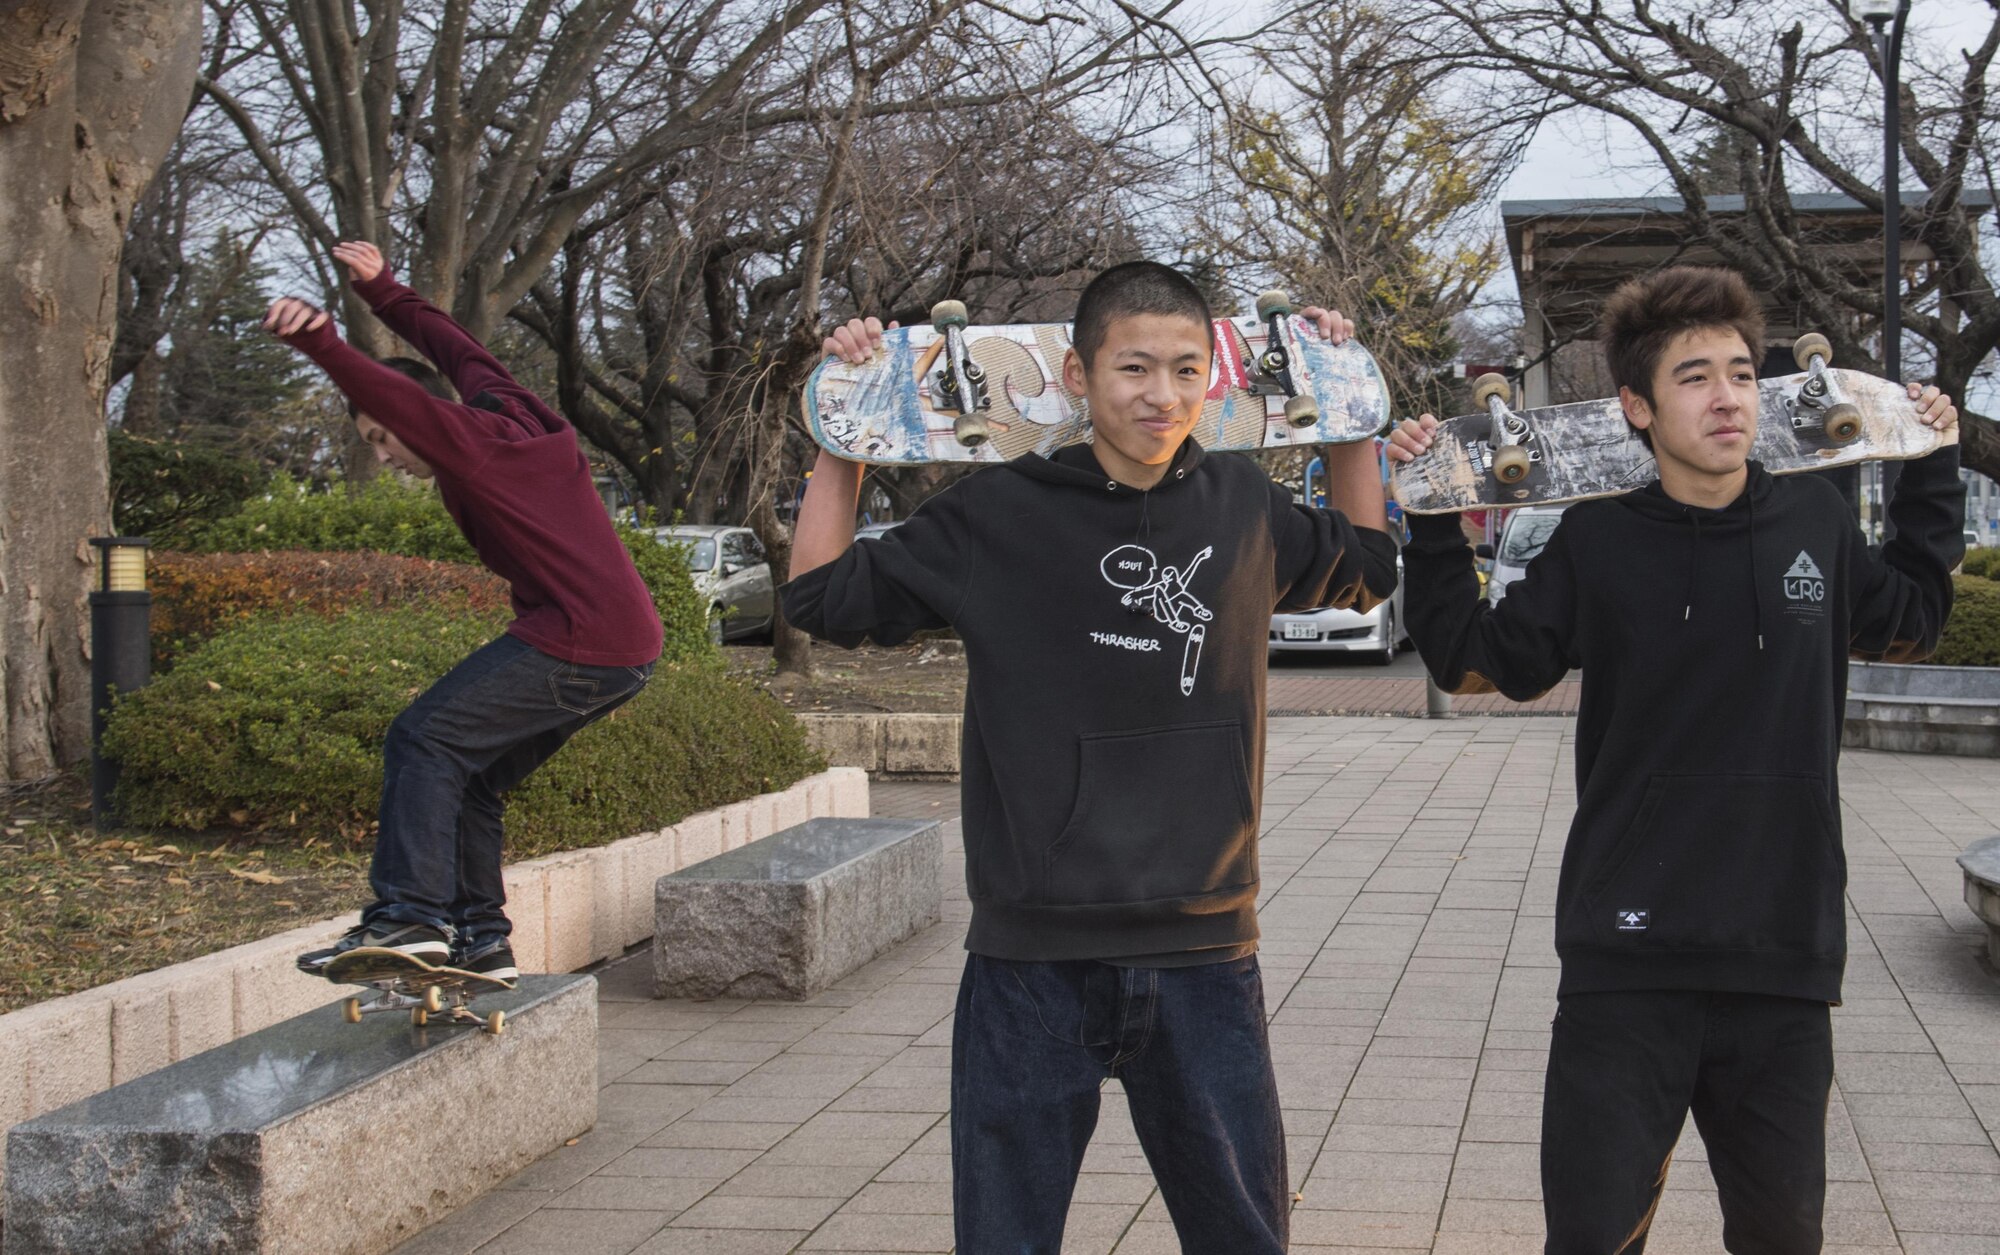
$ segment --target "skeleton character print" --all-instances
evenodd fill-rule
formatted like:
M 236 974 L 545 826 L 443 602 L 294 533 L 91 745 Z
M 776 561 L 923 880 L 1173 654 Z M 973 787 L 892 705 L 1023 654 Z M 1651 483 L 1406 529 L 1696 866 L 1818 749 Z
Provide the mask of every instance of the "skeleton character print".
M 1192 694 L 1211 611 L 1190 591 L 1189 584 L 1201 564 L 1213 554 L 1212 546 L 1204 547 L 1183 567 L 1163 566 L 1152 551 L 1140 545 L 1123 545 L 1109 552 L 1100 563 L 1101 574 L 1113 587 L 1123 590 L 1119 603 L 1133 613 L 1149 613 L 1160 624 L 1186 637 L 1179 687 L 1184 696 Z M 1158 649 L 1156 641 L 1093 632 L 1099 642 L 1135 649 Z

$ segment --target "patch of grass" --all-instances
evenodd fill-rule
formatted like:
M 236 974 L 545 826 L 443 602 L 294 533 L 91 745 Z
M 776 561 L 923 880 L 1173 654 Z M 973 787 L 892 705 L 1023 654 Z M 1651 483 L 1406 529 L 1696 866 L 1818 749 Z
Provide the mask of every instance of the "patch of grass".
M 88 789 L 79 776 L 66 775 L 43 787 L 0 794 L 0 959 L 0 1013 L 261 938 L 353 909 L 366 897 L 367 842 L 264 843 L 257 834 L 122 831 L 99 834 L 88 823 Z

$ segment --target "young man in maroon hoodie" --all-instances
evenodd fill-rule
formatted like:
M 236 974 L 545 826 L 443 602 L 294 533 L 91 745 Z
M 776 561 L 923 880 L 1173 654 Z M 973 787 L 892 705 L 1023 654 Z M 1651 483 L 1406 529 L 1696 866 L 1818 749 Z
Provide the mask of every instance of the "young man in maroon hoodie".
M 437 374 L 412 359 L 374 360 L 342 341 L 326 313 L 294 297 L 273 303 L 264 325 L 318 364 L 347 397 L 359 431 L 381 462 L 437 483 L 443 503 L 486 566 L 509 581 L 515 617 L 503 635 L 470 655 L 396 718 L 385 744 L 383 789 L 370 880 L 374 898 L 357 925 L 334 946 L 299 956 L 300 969 L 318 975 L 333 956 L 362 945 L 383 947 L 509 981 L 516 979 L 501 875 L 504 796 L 583 727 L 630 699 L 646 684 L 662 646 L 662 629 L 653 602 L 607 515 L 572 427 L 521 384 L 470 334 L 388 273 L 381 253 L 369 243 L 340 243 L 333 252 L 382 323 L 435 364 L 464 400 L 450 400 Z

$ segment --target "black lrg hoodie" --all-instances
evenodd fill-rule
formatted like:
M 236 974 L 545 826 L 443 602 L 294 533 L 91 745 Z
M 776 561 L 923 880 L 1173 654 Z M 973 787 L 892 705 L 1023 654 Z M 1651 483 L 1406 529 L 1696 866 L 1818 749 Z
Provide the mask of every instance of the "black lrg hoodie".
M 962 746 L 963 824 L 972 912 L 968 950 L 1018 961 L 1167 955 L 1254 942 L 1268 629 L 1273 608 L 1371 607 L 1394 590 L 1394 545 L 1383 532 L 1353 528 L 1342 514 L 1299 507 L 1250 460 L 1234 454 L 1209 455 L 1189 440 L 1157 488 L 1140 492 L 1109 479 L 1085 445 L 1059 451 L 1052 461 L 1032 454 L 970 476 L 928 501 L 902 526 L 785 585 L 781 596 L 789 622 L 836 645 L 895 644 L 919 630 L 953 626 L 964 641 L 969 673 Z
M 1564 855 L 1555 910 L 1562 993 L 1655 989 L 1749 992 L 1838 1002 L 1845 956 L 1844 883 L 1837 773 L 1849 656 L 1910 662 L 1930 655 L 1952 603 L 1951 571 L 1962 556 L 1963 491 L 1954 447 L 1906 465 L 1890 512 L 1898 535 L 1872 555 L 1837 490 L 1814 475 L 1774 479 L 1753 461 L 1746 493 L 1721 511 L 1679 505 L 1654 485 L 1622 497 L 1572 506 L 1543 550 L 1497 608 L 1484 607 L 1456 515 L 1416 519 L 1405 559 L 1405 611 L 1413 640 L 1440 685 L 1455 692 L 1493 691 L 1526 701 L 1581 667 L 1582 694 L 1576 742 L 1578 803 Z

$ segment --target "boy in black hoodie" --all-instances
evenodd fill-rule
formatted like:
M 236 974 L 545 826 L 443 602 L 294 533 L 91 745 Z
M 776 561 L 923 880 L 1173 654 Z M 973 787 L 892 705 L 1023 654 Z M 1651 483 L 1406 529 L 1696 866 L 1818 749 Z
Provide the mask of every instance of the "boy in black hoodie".
M 1266 649 L 1272 609 L 1373 605 L 1394 590 L 1394 558 L 1372 444 L 1329 453 L 1334 491 L 1356 516 L 1299 507 L 1247 457 L 1207 454 L 1189 435 L 1203 408 L 1213 349 L 1208 307 L 1198 288 L 1168 267 L 1134 262 L 1102 273 L 1080 298 L 1064 384 L 1089 404 L 1095 441 L 979 471 L 939 494 L 882 539 L 852 541 L 860 467 L 822 452 L 801 510 L 784 610 L 790 622 L 834 644 L 897 643 L 919 630 L 952 626 L 966 643 L 968 681 L 962 751 L 963 824 L 972 915 L 953 1034 L 952 1131 L 955 1225 L 959 1255 L 1055 1255 L 1105 1079 L 1117 1077 L 1185 1250 L 1267 1255 L 1286 1249 L 1289 1204 L 1284 1149 L 1255 951 Z M 864 362 L 879 342 L 880 323 L 854 321 L 827 341 L 828 353 Z M 1305 310 L 1335 340 L 1352 333 L 1339 314 Z
M 1413 517 L 1404 602 L 1413 640 L 1442 688 L 1530 699 L 1581 667 L 1576 811 L 1563 858 L 1555 913 L 1561 976 L 1544 1096 L 1541 1154 L 1548 1255 L 1633 1255 L 1642 1250 L 1681 1126 L 1691 1110 L 1710 1156 L 1729 1251 L 1787 1255 L 1820 1250 L 1825 1178 L 1824 1116 L 1833 1067 L 1828 1005 L 1838 1001 L 1845 956 L 1838 764 L 1848 657 L 1914 662 L 1932 652 L 1952 601 L 1951 571 L 1963 555 L 1955 409 L 1935 388 L 1909 387 L 1926 423 L 1952 435 L 1952 444 L 1905 466 L 1889 511 L 1897 534 L 1878 554 L 1867 548 L 1839 492 L 1815 476 L 1775 479 L 1748 458 L 1756 432 L 1763 325 L 1757 301 L 1734 272 L 1677 267 L 1625 284 L 1606 305 L 1599 334 L 1628 419 L 1654 450 L 1660 477 L 1642 491 L 1572 507 L 1525 575 L 1496 608 L 1484 606 L 1456 515 Z M 1437 421 L 1427 415 L 1395 432 L 1389 455 L 1404 462 L 1424 454 Z

